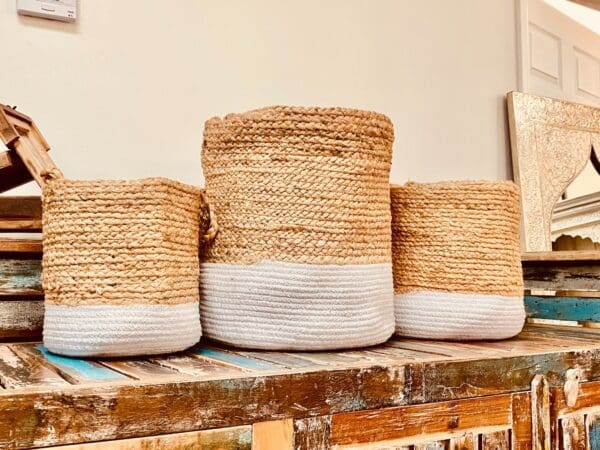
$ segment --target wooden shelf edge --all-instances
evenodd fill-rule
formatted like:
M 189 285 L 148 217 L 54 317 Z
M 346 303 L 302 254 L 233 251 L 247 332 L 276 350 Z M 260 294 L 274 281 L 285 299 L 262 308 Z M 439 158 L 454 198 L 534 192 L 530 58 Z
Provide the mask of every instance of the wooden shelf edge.
M 551 262 L 577 262 L 581 261 L 590 262 L 600 262 L 600 251 L 590 250 L 583 250 L 581 251 L 558 251 L 536 252 L 524 252 L 521 256 L 522 263 Z

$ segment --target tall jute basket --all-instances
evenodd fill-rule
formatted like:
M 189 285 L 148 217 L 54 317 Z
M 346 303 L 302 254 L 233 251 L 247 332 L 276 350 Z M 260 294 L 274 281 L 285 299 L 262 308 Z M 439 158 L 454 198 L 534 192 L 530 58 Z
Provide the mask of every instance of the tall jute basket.
M 509 338 L 520 332 L 524 323 L 523 286 L 520 258 L 519 229 L 520 210 L 518 188 L 513 182 L 447 182 L 427 184 L 411 183 L 391 189 L 396 333 L 404 336 L 456 340 Z
M 45 292 L 44 343 L 50 351 L 71 356 L 115 356 L 164 353 L 182 350 L 198 342 L 201 335 L 199 312 L 199 234 L 208 226 L 201 190 L 167 179 L 151 178 L 132 181 L 90 181 L 50 180 L 43 189 L 43 285 Z
M 201 266 L 201 311 L 205 336 L 237 346 L 267 349 L 327 349 L 362 346 L 384 342 L 393 332 L 393 319 L 389 191 L 388 184 L 394 128 L 386 116 L 371 112 L 340 108 L 309 108 L 276 106 L 209 120 L 205 127 L 202 159 L 206 182 L 206 192 L 219 220 L 220 230 Z

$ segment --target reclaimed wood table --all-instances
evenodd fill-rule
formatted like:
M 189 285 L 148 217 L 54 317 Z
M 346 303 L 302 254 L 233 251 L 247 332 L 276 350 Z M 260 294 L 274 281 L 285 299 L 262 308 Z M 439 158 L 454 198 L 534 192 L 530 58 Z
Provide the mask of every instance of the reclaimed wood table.
M 600 448 L 600 330 L 544 325 L 528 325 L 520 335 L 507 341 L 458 343 L 394 338 L 385 344 L 365 349 L 333 352 L 296 352 L 246 351 L 204 343 L 183 353 L 145 358 L 81 360 L 50 354 L 39 342 L 0 343 L 0 448 L 32 448 L 52 446 L 67 449 L 336 449 L 425 449 L 487 449 Z

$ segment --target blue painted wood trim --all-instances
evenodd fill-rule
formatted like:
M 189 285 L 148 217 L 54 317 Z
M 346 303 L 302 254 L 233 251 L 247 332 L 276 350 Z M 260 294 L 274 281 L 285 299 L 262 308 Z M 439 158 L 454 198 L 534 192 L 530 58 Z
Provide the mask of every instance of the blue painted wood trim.
M 574 321 L 583 321 L 600 322 L 600 298 L 566 297 L 551 297 L 525 296 L 525 306 L 528 317 L 535 318 Z

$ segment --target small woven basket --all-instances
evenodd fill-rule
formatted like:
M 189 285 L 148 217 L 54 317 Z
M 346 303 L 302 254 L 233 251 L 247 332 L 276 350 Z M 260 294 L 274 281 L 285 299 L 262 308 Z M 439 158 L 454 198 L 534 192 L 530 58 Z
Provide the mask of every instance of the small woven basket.
M 47 181 L 43 194 L 43 284 L 45 295 L 44 343 L 52 352 L 72 356 L 116 356 L 165 353 L 182 350 L 198 342 L 201 332 L 198 307 L 199 293 L 199 234 L 208 226 L 206 210 L 200 189 L 166 179 L 151 178 L 134 181 L 75 181 L 59 179 Z
M 209 120 L 205 127 L 202 160 L 208 196 L 219 220 L 220 230 L 201 267 L 201 310 L 205 336 L 237 346 L 269 349 L 327 349 L 363 346 L 385 341 L 393 331 L 389 181 L 393 136 L 393 126 L 386 116 L 371 112 L 340 108 L 309 108 L 276 106 Z
M 475 182 L 409 183 L 401 187 L 392 186 L 391 194 L 396 332 L 400 335 L 421 338 L 461 340 L 509 338 L 519 333 L 524 323 L 523 284 L 520 256 L 519 229 L 520 212 L 518 187 L 513 183 L 502 181 Z

